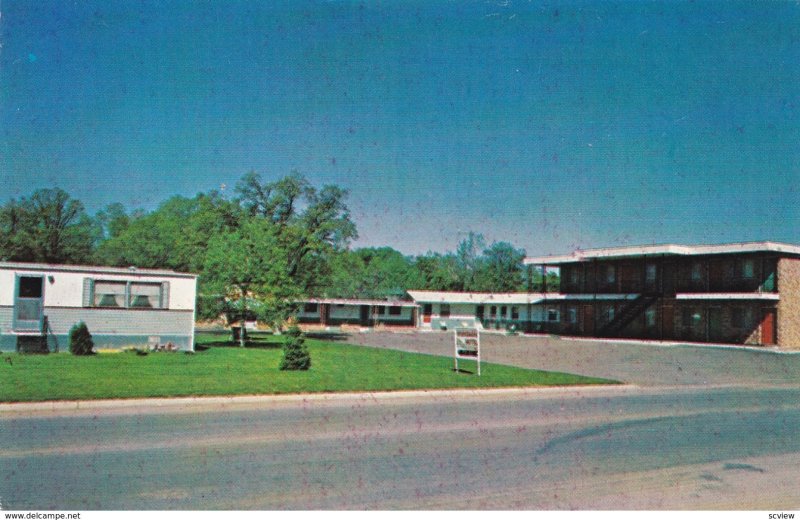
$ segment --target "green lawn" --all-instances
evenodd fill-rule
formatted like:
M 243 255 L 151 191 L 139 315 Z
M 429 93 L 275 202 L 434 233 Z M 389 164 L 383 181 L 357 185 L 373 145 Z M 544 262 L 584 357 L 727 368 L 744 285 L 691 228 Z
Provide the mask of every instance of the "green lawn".
M 482 376 L 454 372 L 451 358 L 363 347 L 311 339 L 307 340 L 312 359 L 312 368 L 306 372 L 288 372 L 277 370 L 282 354 L 282 338 L 267 335 L 254 337 L 244 349 L 227 342 L 229 336 L 202 334 L 196 338 L 200 348 L 195 354 L 177 353 L 151 353 L 143 357 L 132 352 L 99 354 L 94 356 L 80 357 L 65 353 L 42 355 L 3 354 L 0 369 L 0 402 L 174 396 L 273 394 L 309 392 L 386 391 L 392 390 L 605 384 L 615 382 L 567 374 L 529 370 L 482 363 Z M 459 364 L 462 369 L 474 370 L 474 362 L 467 361 Z

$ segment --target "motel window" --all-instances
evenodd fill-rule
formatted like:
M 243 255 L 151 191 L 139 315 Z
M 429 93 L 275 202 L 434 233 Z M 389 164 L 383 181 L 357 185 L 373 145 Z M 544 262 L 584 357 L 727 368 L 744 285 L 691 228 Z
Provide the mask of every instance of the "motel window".
M 698 282 L 702 280 L 702 265 L 699 261 L 692 264 L 691 273 L 691 280 L 694 282 Z
M 605 268 L 605 279 L 607 283 L 614 283 L 616 279 L 616 270 L 614 266 L 612 265 L 607 265 Z
M 569 307 L 567 310 L 567 317 L 568 323 L 572 324 L 576 324 L 577 322 L 577 308 L 573 307 Z
M 383 315 L 386 313 L 386 309 L 385 306 L 377 306 L 375 312 L 378 315 Z
M 126 298 L 127 282 L 103 281 L 97 280 L 94 285 L 94 307 L 124 308 L 126 305 Z
M 402 309 L 401 307 L 395 306 L 390 306 L 388 309 L 388 313 L 393 316 L 397 316 L 401 315 Z
M 730 260 L 727 260 L 723 262 L 722 272 L 723 270 L 723 276 L 727 279 L 733 279 L 735 276 L 735 266 L 734 262 Z
M 549 308 L 547 311 L 547 320 L 551 322 L 556 322 L 560 320 L 560 317 L 558 309 L 553 308 Z
M 652 328 L 656 326 L 656 308 L 648 308 L 645 312 L 645 326 L 648 328 Z
M 160 308 L 161 284 L 155 283 L 131 283 L 129 287 L 129 295 L 128 306 L 131 308 Z
M 571 285 L 577 285 L 579 282 L 579 274 L 578 267 L 571 267 L 569 270 L 569 280 Z
M 694 326 L 699 325 L 702 319 L 702 315 L 699 310 L 689 307 L 684 307 L 682 310 L 682 322 L 683 326 Z
M 754 261 L 751 259 L 746 259 L 742 261 L 741 268 L 742 278 L 754 278 Z
M 614 304 L 606 304 L 603 310 L 603 316 L 606 323 L 610 323 L 614 318 L 615 314 L 615 308 Z
M 731 321 L 731 325 L 736 328 L 750 328 L 754 326 L 753 308 L 747 307 L 732 308 Z
M 304 306 L 304 312 L 307 313 L 314 313 L 318 312 L 318 304 L 316 303 L 306 303 Z
M 743 308 L 733 308 L 731 311 L 731 323 L 732 327 L 741 328 L 743 327 Z
M 507 307 L 505 306 L 501 306 L 500 311 L 500 318 L 502 319 L 507 317 Z
M 645 273 L 647 282 L 652 283 L 656 281 L 657 275 L 657 265 L 651 263 L 646 265 Z
M 519 318 L 519 308 L 516 306 L 512 306 L 511 309 L 511 319 L 516 320 L 520 319 Z
M 497 313 L 497 307 L 495 306 L 491 306 L 490 309 L 490 316 L 491 318 L 495 318 Z
M 450 305 L 448 304 L 441 304 L 440 307 L 440 317 L 445 318 L 449 317 L 450 315 Z

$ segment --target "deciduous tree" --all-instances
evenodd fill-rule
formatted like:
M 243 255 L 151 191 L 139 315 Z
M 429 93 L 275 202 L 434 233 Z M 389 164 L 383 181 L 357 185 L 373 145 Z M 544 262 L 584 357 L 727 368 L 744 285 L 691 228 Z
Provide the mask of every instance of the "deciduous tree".
M 280 242 L 275 224 L 265 219 L 252 217 L 245 220 L 237 229 L 217 233 L 208 243 L 201 283 L 204 292 L 218 294 L 224 297 L 230 322 L 238 320 L 243 330 L 239 337 L 241 346 L 245 345 L 244 322 L 249 313 L 255 313 L 259 318 L 278 326 L 288 317 L 296 302 L 301 296 L 301 291 L 290 275 L 285 252 Z
M 0 257 L 9 260 L 36 262 L 76 264 L 85 262 L 91 257 L 96 231 L 93 223 L 86 213 L 83 204 L 59 188 L 37 190 L 28 198 L 23 198 L 19 202 L 12 200 L 0 209 Z

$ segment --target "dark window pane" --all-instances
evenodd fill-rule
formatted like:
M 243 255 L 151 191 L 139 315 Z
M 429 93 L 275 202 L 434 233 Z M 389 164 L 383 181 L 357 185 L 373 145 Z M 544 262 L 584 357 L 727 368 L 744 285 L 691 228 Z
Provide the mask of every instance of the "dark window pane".
M 39 277 L 19 277 L 19 297 L 24 298 L 42 298 L 42 284 L 43 278 Z

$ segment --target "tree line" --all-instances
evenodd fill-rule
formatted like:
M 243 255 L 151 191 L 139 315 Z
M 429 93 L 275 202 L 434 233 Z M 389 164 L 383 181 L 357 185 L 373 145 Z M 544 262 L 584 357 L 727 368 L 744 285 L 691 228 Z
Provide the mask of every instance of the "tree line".
M 291 302 L 306 297 L 381 298 L 401 296 L 407 289 L 502 292 L 531 290 L 542 279 L 539 273 L 528 274 L 523 265 L 525 251 L 503 241 L 487 244 L 482 234 L 470 233 L 459 244 L 456 251 L 409 256 L 389 247 L 350 248 L 358 233 L 346 202 L 349 193 L 337 185 L 314 186 L 297 171 L 275 181 L 266 181 L 253 171 L 242 177 L 229 197 L 216 189 L 190 198 L 176 195 L 164 201 L 154 211 L 128 210 L 120 203 L 111 204 L 90 216 L 82 203 L 59 188 L 38 190 L 28 197 L 11 200 L 0 208 L 0 259 L 10 261 L 143 267 L 199 273 L 199 318 L 217 317 L 221 311 L 231 314 L 254 313 L 270 322 L 291 313 Z

